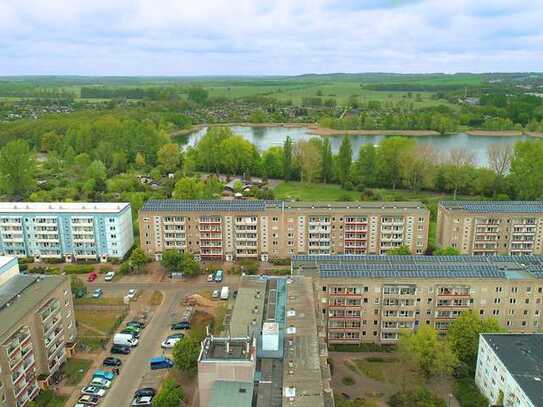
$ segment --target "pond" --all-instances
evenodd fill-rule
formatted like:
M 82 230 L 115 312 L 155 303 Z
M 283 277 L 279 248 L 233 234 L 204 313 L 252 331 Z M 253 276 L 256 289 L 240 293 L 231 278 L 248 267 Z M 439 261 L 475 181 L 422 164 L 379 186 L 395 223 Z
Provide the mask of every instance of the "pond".
M 525 140 L 530 137 L 524 136 L 509 137 L 491 136 L 471 136 L 463 133 L 429 136 L 420 136 L 414 137 L 416 142 L 430 144 L 440 153 L 446 154 L 453 149 L 464 149 L 473 153 L 477 164 L 481 166 L 487 165 L 487 147 L 493 144 L 513 144 L 518 141 Z M 231 129 L 236 133 L 241 135 L 255 145 L 261 151 L 274 146 L 282 146 L 287 136 L 291 137 L 294 142 L 298 140 L 305 140 L 318 136 L 310 134 L 310 129 L 304 128 L 262 127 L 247 127 L 235 126 Z M 360 146 L 367 143 L 378 144 L 388 136 L 371 135 L 373 136 L 349 136 L 352 144 L 354 158 L 357 157 Z M 194 145 L 207 133 L 207 128 L 203 128 L 188 135 L 185 139 L 187 145 Z M 342 136 L 330 136 L 333 152 L 337 154 L 342 140 Z

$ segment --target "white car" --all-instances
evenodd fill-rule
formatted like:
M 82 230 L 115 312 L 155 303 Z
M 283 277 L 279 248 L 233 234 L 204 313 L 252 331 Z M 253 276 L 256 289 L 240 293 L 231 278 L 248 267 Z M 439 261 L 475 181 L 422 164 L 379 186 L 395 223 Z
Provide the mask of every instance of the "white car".
M 207 282 L 212 282 L 214 281 L 214 277 L 213 274 L 209 274 L 207 277 Z
M 104 388 L 109 389 L 111 386 L 111 381 L 108 380 L 103 378 L 95 377 L 97 378 L 93 378 L 90 384 L 90 385 Z
M 86 395 L 102 397 L 106 394 L 106 390 L 102 388 L 95 386 L 90 385 L 81 389 L 81 394 Z
M 140 397 L 135 397 L 131 405 L 134 406 L 151 406 L 153 397 L 149 396 L 144 396 Z
M 107 281 L 112 281 L 115 276 L 115 272 L 111 271 L 105 274 L 104 280 Z
M 220 296 L 220 290 L 216 289 L 214 290 L 213 290 L 212 294 L 212 298 L 219 298 Z
M 180 341 L 184 336 L 183 334 L 175 334 L 169 336 L 161 343 L 161 347 L 169 349 L 174 347 L 176 343 Z
M 97 396 L 86 395 L 82 395 L 78 400 L 76 405 L 73 407 L 79 407 L 94 406 L 98 405 L 100 402 L 100 398 Z
M 129 299 L 131 299 L 135 298 L 137 294 L 137 290 L 135 289 L 129 289 L 127 295 Z

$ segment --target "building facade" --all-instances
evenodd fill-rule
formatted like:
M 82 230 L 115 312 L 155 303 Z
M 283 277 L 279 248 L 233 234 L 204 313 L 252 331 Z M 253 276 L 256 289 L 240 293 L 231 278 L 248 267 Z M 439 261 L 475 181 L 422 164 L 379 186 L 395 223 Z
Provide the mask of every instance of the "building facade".
M 110 258 L 121 258 L 132 248 L 134 240 L 130 205 L 126 203 L 43 203 L 5 202 L 0 204 L 0 254 L 8 256 L 25 257 L 32 257 L 37 261 L 48 259 L 64 259 L 69 262 L 82 260 L 97 261 L 106 261 Z
M 22 275 L 18 273 L 17 259 L 13 257 L 0 257 L 0 278 L 6 274 L 10 276 L 0 284 L 0 404 L 10 407 L 22 407 L 29 403 L 38 393 L 41 387 L 46 386 L 73 349 L 76 338 L 76 328 L 73 303 L 69 280 L 64 276 Z
M 285 258 L 298 254 L 334 254 L 338 253 L 359 254 L 383 254 L 394 247 L 407 246 L 413 254 L 422 254 L 426 250 L 428 237 L 429 211 L 420 203 L 387 203 L 369 202 L 335 203 L 264 201 L 202 201 L 152 200 L 146 202 L 139 215 L 141 248 L 158 260 L 165 249 L 177 249 L 193 253 L 202 260 L 228 260 L 250 258 L 264 261 L 275 258 Z
M 385 344 L 392 344 L 398 341 L 400 329 L 416 330 L 420 325 L 431 325 L 444 334 L 450 325 L 463 311 L 471 310 L 482 318 L 494 317 L 510 332 L 527 333 L 540 331 L 542 326 L 543 281 L 543 258 L 538 256 L 347 256 L 295 256 L 292 260 L 292 271 L 294 275 L 304 275 L 313 277 L 315 292 L 318 296 L 317 307 L 321 322 L 326 328 L 328 343 L 358 343 L 369 342 Z
M 450 246 L 456 248 L 463 254 L 484 255 L 518 255 L 543 254 L 543 201 L 485 201 L 481 202 L 459 201 L 446 201 L 439 204 L 438 209 L 437 232 L 437 242 L 441 247 Z
M 543 373 L 541 369 L 543 365 L 543 334 L 489 334 L 480 334 L 475 380 L 477 386 L 481 392 L 489 401 L 491 405 L 499 405 L 505 407 L 535 407 L 543 405 Z

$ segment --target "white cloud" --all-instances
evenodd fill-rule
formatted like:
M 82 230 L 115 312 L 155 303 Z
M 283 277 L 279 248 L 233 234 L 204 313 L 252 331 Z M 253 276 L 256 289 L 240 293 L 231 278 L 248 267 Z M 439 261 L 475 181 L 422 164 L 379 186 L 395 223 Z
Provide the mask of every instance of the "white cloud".
M 31 0 L 0 0 L 0 74 L 158 74 L 179 75 L 202 74 L 296 74 L 310 72 L 398 71 L 402 72 L 540 70 L 543 65 L 543 4 L 538 0 L 524 0 L 520 6 L 517 0 L 280 0 L 273 2 L 262 0 Z

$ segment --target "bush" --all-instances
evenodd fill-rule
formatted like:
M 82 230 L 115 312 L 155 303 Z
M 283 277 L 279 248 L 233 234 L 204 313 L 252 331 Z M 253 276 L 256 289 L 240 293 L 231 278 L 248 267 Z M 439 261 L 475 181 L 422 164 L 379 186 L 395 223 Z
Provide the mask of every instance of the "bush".
M 130 272 L 130 266 L 128 262 L 128 261 L 124 262 L 123 262 L 118 269 L 117 275 L 124 275 Z
M 328 346 L 330 351 L 339 352 L 392 352 L 396 350 L 396 347 L 393 345 L 381 345 L 373 343 L 362 343 L 360 344 L 332 344 Z
M 101 265 L 99 268 L 99 273 L 101 274 L 105 274 L 112 271 L 112 267 L 108 265 Z
M 60 274 L 60 269 L 57 267 L 39 266 L 35 266 L 37 267 L 33 267 L 28 270 L 29 273 L 40 274 L 46 274 L 50 275 L 51 274 L 55 275 L 56 274 Z
M 270 259 L 269 262 L 274 265 L 284 266 L 289 265 L 291 265 L 291 258 L 279 258 L 275 259 Z
M 481 394 L 475 384 L 474 380 L 470 377 L 456 380 L 454 388 L 454 395 L 462 407 L 484 407 L 488 406 L 488 402 L 485 397 Z
M 400 391 L 391 396 L 389 400 L 389 405 L 392 407 L 445 407 L 446 403 L 444 400 L 434 395 L 427 389 L 422 387 L 414 390 Z
M 345 386 L 346 385 L 350 386 L 355 384 L 355 381 L 353 377 L 349 376 L 345 376 L 342 378 L 342 382 Z
M 64 267 L 64 271 L 68 274 L 86 274 L 91 272 L 95 270 L 95 265 L 91 264 L 69 264 Z
M 291 270 L 289 269 L 273 269 L 269 271 L 271 275 L 280 276 L 286 276 L 291 274 Z

